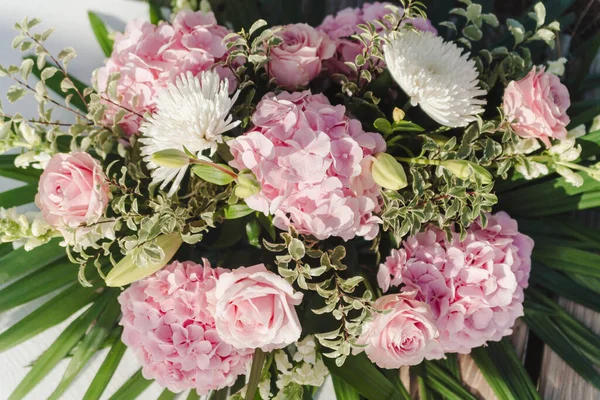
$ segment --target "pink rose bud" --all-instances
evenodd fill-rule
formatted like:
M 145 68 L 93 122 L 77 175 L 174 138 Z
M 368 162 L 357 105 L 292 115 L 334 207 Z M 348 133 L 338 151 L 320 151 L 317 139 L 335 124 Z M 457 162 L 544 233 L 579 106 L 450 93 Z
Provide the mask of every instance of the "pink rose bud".
M 374 314 L 374 318 L 365 327 L 363 333 L 358 340 L 358 344 L 366 346 L 365 351 L 370 360 L 382 368 L 394 369 L 407 365 L 417 365 L 425 359 L 434 359 L 441 358 L 442 354 L 437 338 L 439 334 L 430 308 L 426 303 L 415 300 L 415 291 L 400 294 L 383 296 L 375 302 L 374 308 L 383 312 Z
M 564 139 L 568 136 L 566 127 L 571 120 L 565 111 L 570 107 L 570 99 L 568 90 L 560 81 L 558 77 L 552 74 L 546 73 L 543 69 L 539 71 L 534 67 L 526 77 L 518 81 L 511 81 L 505 90 L 503 107 L 507 120 L 512 122 L 512 127 L 517 135 L 523 138 L 536 138 L 541 140 L 547 147 L 551 146 L 550 139 Z
M 277 84 L 285 88 L 294 89 L 300 86 L 305 86 L 321 72 L 322 61 L 331 58 L 335 52 L 335 44 L 323 33 L 306 24 L 294 24 L 285 26 L 277 34 L 284 42 L 271 49 L 268 67 L 270 75 L 275 78 Z
M 291 285 L 281 277 L 267 270 L 262 263 L 251 267 L 242 267 L 220 276 L 217 283 L 215 292 L 216 300 L 215 320 L 217 332 L 222 340 L 238 349 L 259 348 L 265 351 L 282 348 L 298 340 L 301 334 L 301 326 L 294 307 L 301 303 L 304 294 L 295 292 Z
M 75 152 L 70 154 L 61 153 L 54 155 L 48 164 L 40 179 L 35 202 L 42 212 L 46 222 L 57 229 L 74 228 L 93 223 L 103 216 L 109 201 L 109 188 L 106 176 L 102 170 L 101 164 L 87 153 L 81 152 Z

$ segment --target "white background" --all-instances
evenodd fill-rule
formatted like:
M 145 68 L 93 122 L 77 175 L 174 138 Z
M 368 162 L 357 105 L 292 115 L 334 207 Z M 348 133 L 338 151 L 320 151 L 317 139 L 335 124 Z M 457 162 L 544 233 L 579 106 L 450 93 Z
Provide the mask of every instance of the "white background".
M 89 25 L 87 11 L 95 11 L 111 29 L 122 31 L 127 21 L 134 18 L 148 19 L 148 11 L 146 3 L 124 0 L 0 0 L 0 65 L 7 66 L 11 64 L 20 65 L 22 53 L 11 49 L 12 38 L 17 35 L 12 25 L 25 17 L 42 19 L 42 23 L 35 28 L 40 31 L 52 27 L 57 28 L 45 45 L 55 55 L 63 48 L 69 46 L 76 49 L 78 57 L 69 64 L 69 73 L 86 83 L 90 82 L 92 71 L 102 64 L 104 57 Z M 12 349 L 0 354 L 0 400 L 6 400 L 29 370 L 28 365 L 37 359 L 42 352 L 50 345 L 74 318 L 69 319 Z M 109 349 L 105 349 L 96 355 L 67 390 L 62 399 L 77 400 L 82 398 Z M 12 105 L 5 100 L 5 94 L 12 82 L 7 79 L 0 79 L 0 97 L 5 113 L 12 114 L 19 112 L 26 117 L 36 117 L 36 103 L 33 98 L 25 98 Z M 107 399 L 140 367 L 130 352 L 126 353 L 102 398 Z M 25 398 L 31 400 L 45 399 L 50 395 L 60 380 L 69 360 L 64 360 Z M 48 299 L 51 295 L 21 307 L 0 315 L 0 333 Z M 156 399 L 162 391 L 155 382 L 140 397 L 146 399 Z M 324 400 L 335 398 L 329 379 L 318 397 Z M 0 177 L 0 192 L 19 186 L 18 182 Z M 55 111 L 54 115 L 68 121 L 68 116 Z M 74 266 L 73 274 L 78 273 Z
M 69 73 L 89 84 L 92 71 L 102 64 L 104 57 L 89 25 L 87 11 L 94 11 L 112 28 L 122 31 L 127 21 L 133 18 L 148 18 L 147 5 L 143 2 L 117 0 L 0 0 L 0 64 L 4 66 L 12 64 L 20 65 L 21 55 L 19 51 L 12 50 L 11 43 L 16 32 L 13 28 L 14 23 L 22 20 L 25 16 L 41 18 L 43 22 L 36 29 L 57 28 L 45 45 L 56 55 L 63 47 L 71 46 L 77 51 L 78 57 L 69 64 Z M 35 360 L 58 336 L 70 322 L 72 318 L 10 350 L 0 354 L 0 400 L 5 400 L 29 370 L 28 365 Z M 61 399 L 76 400 L 81 399 L 108 351 L 107 349 L 96 355 Z M 103 398 L 107 398 L 119 388 L 139 367 L 131 353 L 127 352 L 121 362 L 110 384 L 104 393 Z M 5 99 L 5 93 L 12 82 L 7 79 L 0 79 L 0 99 L 6 113 L 11 114 L 17 111 L 29 117 L 35 116 L 37 103 L 31 98 L 25 98 L 15 104 L 8 103 Z M 58 383 L 69 361 L 64 359 L 26 398 L 33 400 L 45 399 L 50 395 Z M 5 330 L 43 302 L 44 298 L 14 310 L 0 315 L 0 331 Z M 143 398 L 156 399 L 162 390 L 154 384 L 143 393 Z M 0 192 L 18 186 L 17 182 L 0 178 Z

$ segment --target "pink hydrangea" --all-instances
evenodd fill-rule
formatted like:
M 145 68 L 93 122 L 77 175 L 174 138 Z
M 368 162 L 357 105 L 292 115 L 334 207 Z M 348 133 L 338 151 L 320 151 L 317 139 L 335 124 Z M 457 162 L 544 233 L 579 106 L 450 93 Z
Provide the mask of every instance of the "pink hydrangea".
M 138 131 L 144 112 L 155 112 L 155 102 L 157 90 L 167 87 L 167 83 L 173 83 L 176 77 L 188 71 L 196 75 L 213 67 L 219 61 L 224 59 L 227 51 L 221 40 L 230 32 L 227 28 L 218 25 L 212 12 L 205 13 L 186 10 L 178 13 L 171 24 L 162 21 L 158 26 L 138 20 L 131 21 L 127 26 L 124 33 L 116 33 L 113 51 L 105 66 L 97 70 L 96 80 L 99 93 L 106 93 L 111 75 L 117 73 L 121 74 L 116 84 L 117 106 L 113 102 L 103 101 L 107 107 L 103 123 L 111 124 L 119 110 L 124 109 L 129 110 L 118 125 L 129 135 Z M 218 67 L 218 71 L 223 78 L 231 77 L 230 70 Z
M 566 112 L 570 105 L 570 97 L 567 88 L 562 84 L 558 76 L 533 68 L 526 77 L 518 81 L 511 81 L 504 92 L 503 108 L 507 119 L 512 122 L 512 127 L 517 135 L 524 138 L 536 138 L 541 140 L 547 147 L 551 146 L 550 139 L 565 139 L 567 135 L 567 129 L 570 119 Z
M 444 233 L 436 228 L 429 228 L 425 231 L 407 239 L 400 250 L 392 250 L 392 254 L 380 267 L 378 278 L 379 286 L 386 292 L 390 286 L 404 285 L 402 290 L 417 291 L 417 299 L 426 303 L 431 307 L 440 335 L 439 340 L 445 352 L 469 353 L 472 348 L 478 347 L 489 341 L 497 341 L 512 332 L 512 327 L 518 317 L 523 315 L 522 305 L 530 271 L 533 242 L 528 236 L 519 233 L 517 223 L 505 213 L 501 212 L 490 216 L 486 228 L 476 221 L 468 230 L 467 237 L 462 242 L 455 233 L 452 242 L 448 242 Z
M 375 314 L 372 320 L 365 325 L 362 333 L 358 340 L 358 344 L 363 346 L 368 358 L 382 368 L 395 369 L 405 366 L 417 365 L 425 359 L 440 359 L 443 355 L 440 345 L 437 339 L 439 334 L 435 324 L 434 317 L 429 306 L 416 298 L 418 292 L 404 292 L 400 294 L 382 296 L 376 301 L 373 308 L 381 312 Z
M 252 118 L 255 128 L 229 143 L 234 158 L 229 164 L 239 170 L 250 169 L 261 184 L 261 192 L 246 199 L 246 203 L 255 210 L 274 215 L 273 225 L 285 231 L 291 224 L 302 234 L 310 234 L 321 240 L 334 236 L 348 240 L 358 235 L 370 240 L 376 236 L 381 220 L 374 214 L 380 210 L 380 188 L 373 180 L 370 170 L 372 155 L 385 150 L 385 142 L 379 134 L 363 131 L 360 121 L 345 116 L 345 106 L 331 105 L 324 95 L 311 95 L 309 91 L 292 93 L 268 94 L 260 101 Z
M 373 3 L 366 3 L 360 8 L 347 8 L 340 10 L 337 14 L 327 16 L 317 28 L 319 30 L 327 34 L 336 43 L 336 52 L 334 57 L 325 61 L 324 65 L 330 73 L 341 73 L 345 75 L 352 75 L 353 71 L 343 62 L 354 62 L 357 55 L 363 51 L 363 43 L 357 40 L 351 38 L 351 36 L 360 32 L 358 25 L 379 20 L 386 22 L 384 16 L 393 12 L 385 6 L 393 4 L 389 3 L 375 2 Z M 437 31 L 428 19 L 419 18 L 408 21 L 418 30 L 431 32 L 437 35 Z M 379 31 L 384 29 L 376 24 Z
M 237 349 L 222 341 L 215 328 L 215 289 L 218 277 L 229 270 L 218 268 L 212 269 L 208 260 L 203 260 L 203 266 L 192 262 L 174 262 L 146 279 L 134 283 L 119 296 L 123 316 L 120 323 L 123 327 L 122 341 L 132 349 L 142 366 L 143 375 L 148 379 L 155 379 L 161 386 L 166 387 L 173 392 L 180 392 L 187 389 L 196 389 L 199 395 L 207 394 L 211 390 L 217 390 L 234 384 L 237 376 L 245 373 L 253 351 L 252 349 Z

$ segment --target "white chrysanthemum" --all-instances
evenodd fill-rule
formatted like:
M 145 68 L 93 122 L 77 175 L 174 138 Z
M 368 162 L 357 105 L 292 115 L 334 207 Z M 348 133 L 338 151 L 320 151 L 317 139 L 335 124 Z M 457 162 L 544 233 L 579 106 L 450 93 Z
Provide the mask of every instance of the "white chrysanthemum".
M 389 43 L 384 44 L 384 57 L 388 68 L 393 77 L 410 98 L 413 106 L 419 105 L 429 116 L 442 125 L 450 127 L 457 127 L 464 126 L 475 120 L 475 116 L 483 111 L 484 100 L 476 98 L 487 93 L 478 87 L 478 75 L 474 61 L 468 59 L 468 53 L 464 54 L 454 43 L 444 41 L 430 32 L 403 31 L 392 33 L 389 38 Z
M 159 188 L 163 189 L 172 181 L 168 196 L 172 195 L 177 191 L 188 167 L 175 168 L 160 166 L 150 160 L 155 152 L 172 149 L 182 150 L 186 149 L 200 157 L 202 151 L 210 149 L 212 155 L 216 149 L 218 144 L 223 142 L 222 134 L 238 125 L 240 121 L 232 122 L 232 117 L 229 113 L 239 94 L 239 90 L 233 97 L 229 97 L 229 84 L 227 80 L 221 80 L 220 76 L 214 71 L 206 71 L 201 73 L 199 77 L 195 77 L 189 72 L 178 77 L 174 85 L 172 84 L 158 93 L 156 100 L 157 111 L 142 124 L 141 129 L 143 136 L 139 141 L 143 144 L 142 154 L 152 172 L 153 182 L 163 182 Z

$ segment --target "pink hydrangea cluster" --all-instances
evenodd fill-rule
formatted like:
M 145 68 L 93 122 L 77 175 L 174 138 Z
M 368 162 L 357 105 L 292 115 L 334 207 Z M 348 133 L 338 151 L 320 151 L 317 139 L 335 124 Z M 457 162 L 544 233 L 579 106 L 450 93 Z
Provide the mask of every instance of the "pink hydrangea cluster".
M 162 21 L 158 26 L 138 20 L 130 21 L 123 34 L 116 33 L 113 51 L 105 66 L 98 69 L 96 77 L 98 90 L 102 93 L 106 93 L 111 75 L 119 73 L 116 90 L 118 105 L 105 100 L 107 108 L 104 118 L 104 123 L 111 124 L 119 110 L 124 109 L 129 111 L 118 124 L 129 135 L 138 131 L 144 112 L 154 112 L 157 90 L 165 87 L 181 74 L 189 71 L 196 75 L 213 67 L 215 63 L 225 58 L 227 51 L 221 40 L 230 32 L 227 28 L 218 25 L 213 13 L 194 12 L 185 10 L 178 13 L 171 24 Z M 227 68 L 217 68 L 222 78 L 229 78 L 232 74 Z M 236 88 L 231 84 L 232 90 Z
M 380 189 L 371 176 L 372 155 L 385 150 L 385 142 L 379 134 L 364 131 L 359 121 L 345 116 L 345 106 L 331 104 L 323 94 L 312 95 L 309 91 L 290 93 L 268 94 L 260 101 L 252 118 L 255 128 L 229 143 L 234 158 L 229 164 L 239 170 L 250 169 L 261 184 L 261 191 L 245 200 L 252 209 L 275 216 L 273 222 L 276 227 L 286 230 L 291 224 L 302 234 L 310 234 L 321 240 L 334 236 L 348 240 L 358 235 L 370 240 L 376 236 L 381 220 L 373 214 L 380 210 Z
M 212 269 L 208 260 L 203 260 L 203 266 L 192 262 L 174 262 L 150 277 L 134 283 L 119 296 L 123 316 L 120 323 L 124 327 L 122 338 L 123 342 L 132 349 L 143 366 L 142 372 L 145 378 L 157 380 L 160 385 L 174 392 L 180 392 L 187 389 L 196 389 L 199 395 L 206 394 L 210 391 L 233 385 L 238 375 L 246 373 L 247 365 L 251 358 L 254 349 L 238 349 L 220 339 L 216 329 L 214 315 L 216 305 L 215 292 L 218 277 L 229 271 L 221 268 Z
M 351 36 L 360 32 L 359 25 L 380 20 L 385 22 L 384 17 L 392 12 L 387 6 L 392 3 L 373 2 L 375 3 L 366 3 L 360 8 L 347 8 L 340 10 L 337 14 L 327 16 L 317 29 L 327 34 L 336 43 L 336 53 L 334 57 L 324 62 L 325 66 L 330 73 L 341 73 L 349 76 L 353 71 L 343 62 L 354 62 L 357 55 L 363 51 L 364 44 L 357 40 L 352 39 Z M 428 19 L 419 18 L 408 21 L 418 30 L 431 32 L 437 35 L 437 31 Z M 383 29 L 381 26 L 379 30 Z
M 512 327 L 518 317 L 523 315 L 524 290 L 527 286 L 531 265 L 532 239 L 518 231 L 517 222 L 504 212 L 489 216 L 485 229 L 479 222 L 474 222 L 468 230 L 467 237 L 462 242 L 455 233 L 452 242 L 448 242 L 444 232 L 434 227 L 407 239 L 400 250 L 393 250 L 391 255 L 379 268 L 378 283 L 385 293 L 391 286 L 403 285 L 402 290 L 417 291 L 416 299 L 427 303 L 431 308 L 439 333 L 439 340 L 444 352 L 469 353 L 472 348 L 478 347 L 489 341 L 497 341 L 512 332 Z

